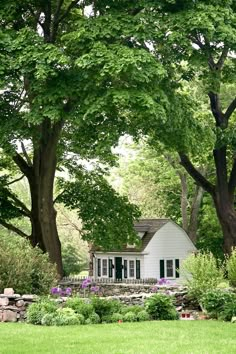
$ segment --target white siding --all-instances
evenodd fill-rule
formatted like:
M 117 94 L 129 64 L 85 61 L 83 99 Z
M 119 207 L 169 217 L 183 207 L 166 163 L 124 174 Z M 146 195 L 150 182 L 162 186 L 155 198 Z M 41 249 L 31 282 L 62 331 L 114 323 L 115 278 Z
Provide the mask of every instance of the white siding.
M 175 259 L 179 259 L 180 263 L 191 253 L 196 250 L 195 246 L 192 243 L 185 232 L 177 225 L 174 222 L 170 221 L 158 230 L 149 243 L 143 252 L 147 253 L 144 257 L 144 278 L 160 278 L 160 259 L 165 259 L 170 258 Z

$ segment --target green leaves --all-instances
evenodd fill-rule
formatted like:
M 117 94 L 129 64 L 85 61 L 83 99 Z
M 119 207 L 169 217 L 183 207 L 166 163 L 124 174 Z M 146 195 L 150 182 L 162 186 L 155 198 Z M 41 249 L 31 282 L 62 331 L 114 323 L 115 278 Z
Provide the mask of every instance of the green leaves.
M 63 203 L 69 208 L 78 210 L 78 216 L 82 219 L 83 225 L 83 238 L 88 241 L 91 241 L 98 246 L 101 246 L 105 249 L 110 249 L 113 247 L 121 247 L 127 243 L 133 243 L 137 240 L 137 236 L 133 228 L 133 220 L 139 217 L 139 212 L 137 208 L 129 203 L 126 197 L 120 197 L 112 188 L 101 174 L 95 171 L 90 172 L 82 169 L 77 169 L 75 176 L 75 180 L 70 182 L 60 181 L 60 188 L 64 190 L 58 201 Z

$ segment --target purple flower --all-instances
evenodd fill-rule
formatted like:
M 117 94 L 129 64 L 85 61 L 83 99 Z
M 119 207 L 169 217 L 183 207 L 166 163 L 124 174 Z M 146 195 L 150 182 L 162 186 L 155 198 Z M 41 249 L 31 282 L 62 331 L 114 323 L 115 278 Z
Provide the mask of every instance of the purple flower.
M 94 292 L 94 293 L 99 291 L 99 287 L 97 286 L 93 286 L 89 289 L 93 292 Z
M 88 278 L 86 278 L 82 283 L 81 287 L 83 288 L 81 289 L 84 289 L 88 287 L 91 282 L 92 281 Z
M 71 296 L 72 290 L 71 288 L 70 288 L 66 288 L 65 293 L 65 294 L 69 296 L 70 294 Z
M 51 288 L 51 294 L 54 295 L 60 295 L 61 293 L 61 289 L 58 287 L 55 287 Z

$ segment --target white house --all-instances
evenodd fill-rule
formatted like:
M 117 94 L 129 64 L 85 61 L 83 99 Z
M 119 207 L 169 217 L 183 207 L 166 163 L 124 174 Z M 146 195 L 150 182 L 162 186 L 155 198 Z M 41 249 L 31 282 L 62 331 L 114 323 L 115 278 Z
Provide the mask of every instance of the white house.
M 132 245 L 128 245 L 121 250 L 112 250 L 107 252 L 94 248 L 91 251 L 93 261 L 93 277 L 98 278 L 109 278 L 117 280 L 128 279 L 142 279 L 153 278 L 157 279 L 161 278 L 172 279 L 181 278 L 181 272 L 177 272 L 182 262 L 191 252 L 196 252 L 196 248 L 184 230 L 170 219 L 143 219 L 133 226 L 138 234 L 141 240 L 140 246 Z

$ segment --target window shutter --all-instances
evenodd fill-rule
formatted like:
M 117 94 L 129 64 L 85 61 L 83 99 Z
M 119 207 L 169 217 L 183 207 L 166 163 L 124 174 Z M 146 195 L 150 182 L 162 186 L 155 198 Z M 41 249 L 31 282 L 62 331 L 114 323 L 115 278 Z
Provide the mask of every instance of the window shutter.
M 164 278 L 165 276 L 164 261 L 165 260 L 160 260 L 160 278 Z
M 140 279 L 140 260 L 136 260 L 136 279 Z
M 99 257 L 97 260 L 97 276 L 100 277 L 101 275 L 101 260 Z
M 175 259 L 175 268 L 176 276 L 175 274 L 176 278 L 179 278 L 180 274 L 179 276 L 179 259 Z
M 124 260 L 124 278 L 127 278 L 127 260 Z
M 113 274 L 111 273 L 113 273 L 112 264 L 112 259 L 109 259 L 109 278 L 112 278 Z

